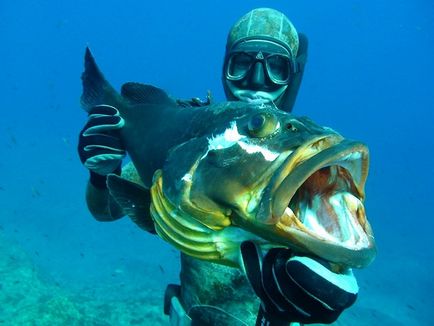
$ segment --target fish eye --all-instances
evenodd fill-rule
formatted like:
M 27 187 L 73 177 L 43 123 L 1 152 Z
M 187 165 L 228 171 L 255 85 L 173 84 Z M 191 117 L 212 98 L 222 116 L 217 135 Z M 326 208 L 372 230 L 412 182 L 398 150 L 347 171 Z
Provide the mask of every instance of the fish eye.
M 254 137 L 258 137 L 260 138 L 265 137 L 274 133 L 279 127 L 279 122 L 275 115 L 268 113 L 260 113 L 253 116 L 248 123 L 248 130 L 250 135 Z

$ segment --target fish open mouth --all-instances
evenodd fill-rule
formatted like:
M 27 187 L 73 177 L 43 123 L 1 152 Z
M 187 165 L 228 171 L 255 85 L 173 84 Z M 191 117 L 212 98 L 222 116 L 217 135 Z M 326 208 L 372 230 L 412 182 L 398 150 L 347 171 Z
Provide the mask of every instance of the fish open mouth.
M 325 167 L 313 173 L 302 185 L 296 192 L 286 208 L 284 212 L 285 219 L 295 217 L 304 227 L 306 231 L 322 238 L 328 241 L 351 248 L 356 250 L 368 246 L 369 242 L 368 236 L 362 226 L 366 224 L 366 218 L 363 204 L 361 200 L 354 189 L 355 188 L 348 170 L 340 166 L 334 165 L 335 166 Z
M 351 267 L 363 267 L 369 264 L 375 257 L 375 243 L 371 228 L 366 217 L 363 203 L 364 197 L 364 188 L 368 171 L 368 151 L 366 146 L 361 143 L 347 140 L 337 135 L 329 135 L 314 140 L 303 146 L 288 158 L 274 178 L 273 182 L 267 190 L 265 202 L 270 206 L 266 209 L 262 208 L 263 215 L 268 209 L 268 219 L 262 219 L 263 224 L 271 224 L 275 226 L 279 235 L 288 240 L 288 244 L 305 253 L 313 254 L 328 261 Z

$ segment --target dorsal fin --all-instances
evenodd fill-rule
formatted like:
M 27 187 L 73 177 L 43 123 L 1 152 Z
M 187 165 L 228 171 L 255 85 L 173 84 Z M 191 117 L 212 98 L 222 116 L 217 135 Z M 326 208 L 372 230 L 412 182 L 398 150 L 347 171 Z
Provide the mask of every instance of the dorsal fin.
M 88 112 L 94 105 L 105 104 L 112 105 L 116 107 L 120 106 L 122 99 L 114 88 L 108 82 L 98 67 L 92 54 L 87 46 L 85 54 L 84 63 L 85 69 L 82 75 L 83 92 L 81 98 L 81 106 Z
M 175 104 L 175 102 L 169 97 L 165 91 L 159 88 L 150 85 L 134 82 L 129 82 L 122 85 L 121 92 L 122 97 L 126 99 L 132 104 L 156 104 L 160 105 L 169 104 Z

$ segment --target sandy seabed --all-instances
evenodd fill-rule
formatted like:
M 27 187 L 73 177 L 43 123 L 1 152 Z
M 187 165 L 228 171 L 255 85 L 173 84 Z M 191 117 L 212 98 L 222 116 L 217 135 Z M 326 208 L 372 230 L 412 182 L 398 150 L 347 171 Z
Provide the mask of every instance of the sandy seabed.
M 151 290 L 152 286 L 131 282 L 102 282 L 91 286 L 76 284 L 72 286 L 61 285 L 40 272 L 28 255 L 21 247 L 6 239 L 0 233 L 0 325 L 170 325 L 163 313 L 163 293 Z M 361 291 L 356 305 L 344 313 L 334 325 L 432 325 L 430 300 L 417 295 L 417 280 L 412 284 L 402 278 L 402 282 L 395 282 L 386 276 L 402 272 L 409 273 L 408 269 L 421 267 L 415 263 L 407 262 L 407 270 L 389 268 L 386 274 L 381 273 L 381 266 L 372 269 L 359 280 Z

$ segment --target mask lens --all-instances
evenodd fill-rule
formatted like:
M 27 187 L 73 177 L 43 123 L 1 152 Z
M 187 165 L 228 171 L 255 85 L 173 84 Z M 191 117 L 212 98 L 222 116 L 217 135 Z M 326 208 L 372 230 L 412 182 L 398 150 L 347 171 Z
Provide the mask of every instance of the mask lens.
M 274 82 L 280 84 L 286 84 L 288 81 L 290 75 L 291 69 L 290 61 L 288 57 L 281 55 L 275 54 L 277 55 L 271 55 L 267 57 L 267 68 L 270 79 Z
M 229 60 L 227 72 L 229 78 L 235 80 L 239 80 L 245 77 L 249 70 L 253 62 L 253 58 L 249 55 L 246 53 L 241 52 L 239 53 L 234 53 Z

